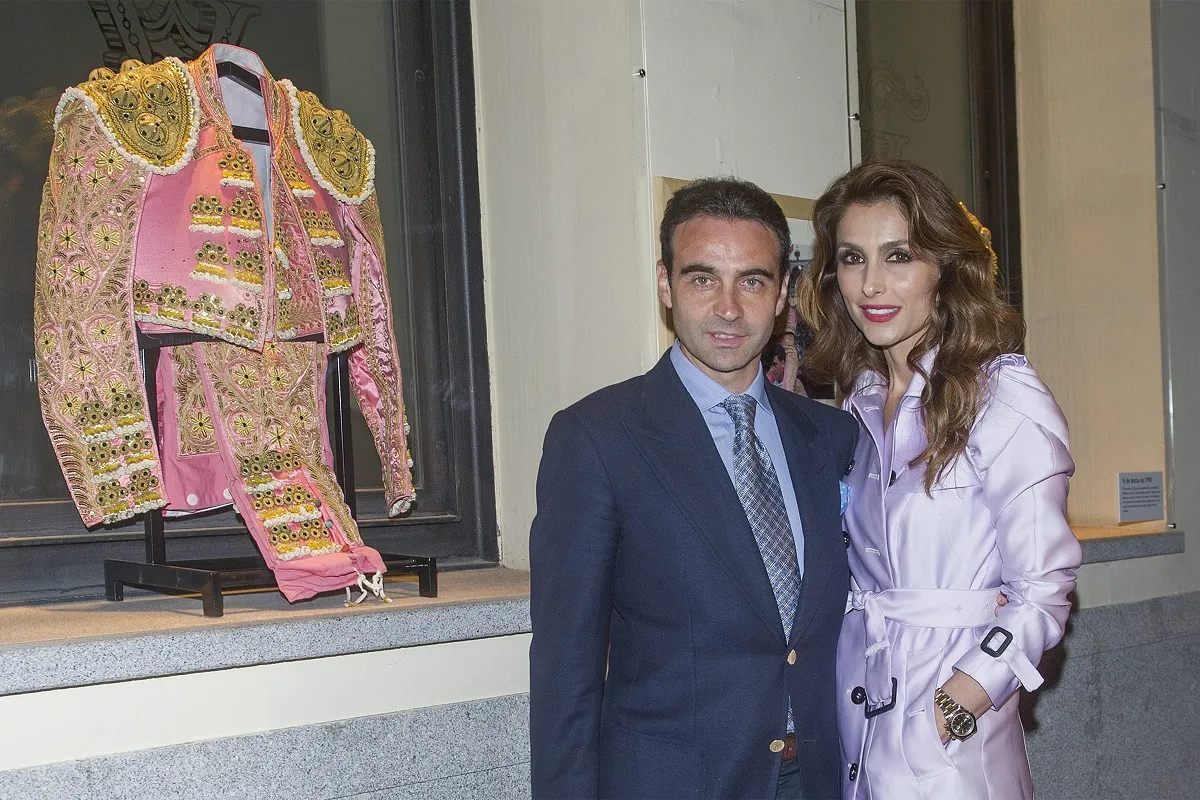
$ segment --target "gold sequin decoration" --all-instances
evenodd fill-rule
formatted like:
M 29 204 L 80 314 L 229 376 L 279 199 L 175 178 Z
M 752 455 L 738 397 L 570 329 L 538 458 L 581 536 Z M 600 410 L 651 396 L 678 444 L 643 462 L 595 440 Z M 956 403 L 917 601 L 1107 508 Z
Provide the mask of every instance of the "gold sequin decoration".
M 352 126 L 348 115 L 343 112 L 326 108 L 313 93 L 305 91 L 296 91 L 299 107 L 300 135 L 303 139 L 313 163 L 325 180 L 349 197 L 357 197 L 365 191 L 372 177 L 369 153 L 369 144 L 365 136 Z
M 173 62 L 166 60 L 150 65 L 132 59 L 125 62 L 118 74 L 106 69 L 93 71 L 94 78 L 79 87 L 96 103 L 103 121 L 118 142 L 131 153 L 158 167 L 172 167 L 186 156 L 189 143 L 193 139 L 191 101 L 187 78 Z

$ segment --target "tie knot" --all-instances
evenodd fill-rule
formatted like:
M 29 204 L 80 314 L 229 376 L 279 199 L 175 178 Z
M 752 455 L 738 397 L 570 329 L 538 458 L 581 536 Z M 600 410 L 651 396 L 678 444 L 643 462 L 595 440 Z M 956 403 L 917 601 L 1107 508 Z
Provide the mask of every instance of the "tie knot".
M 753 429 L 756 409 L 756 400 L 748 394 L 735 394 L 725 399 L 722 404 L 734 423 L 736 431 L 745 431 Z

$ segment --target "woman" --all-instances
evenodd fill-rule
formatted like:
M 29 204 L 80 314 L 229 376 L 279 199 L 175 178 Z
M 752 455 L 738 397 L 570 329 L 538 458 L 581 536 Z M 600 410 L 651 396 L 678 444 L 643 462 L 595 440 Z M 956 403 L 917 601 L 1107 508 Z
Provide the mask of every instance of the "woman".
M 1043 682 L 1035 664 L 1062 636 L 1082 552 L 1064 518 L 1068 479 L 1073 470 L 1063 414 L 1024 357 L 1014 354 L 1024 336 L 1022 319 L 998 295 L 989 235 L 934 174 L 908 162 L 862 164 L 834 182 L 814 206 L 815 256 L 798 288 L 798 306 L 816 335 L 805 356 L 814 378 L 833 382 L 862 429 L 848 476 L 852 499 L 845 520 L 854 586 L 839 649 L 840 723 L 844 758 L 843 795 L 849 798 L 1029 798 L 1033 793 L 1015 694 L 1020 685 L 1032 691 Z M 998 590 L 1009 600 L 997 608 Z

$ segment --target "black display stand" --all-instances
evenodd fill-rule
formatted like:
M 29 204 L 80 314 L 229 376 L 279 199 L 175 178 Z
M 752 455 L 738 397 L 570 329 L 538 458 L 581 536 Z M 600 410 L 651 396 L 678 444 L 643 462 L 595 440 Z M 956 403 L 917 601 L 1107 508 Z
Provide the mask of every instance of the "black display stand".
M 166 555 L 164 521 L 161 508 L 145 513 L 145 561 L 104 560 L 106 598 L 111 601 L 123 601 L 123 589 L 126 584 L 167 593 L 199 593 L 203 603 L 205 617 L 221 617 L 223 613 L 223 591 L 229 589 L 266 589 L 276 586 L 273 574 L 260 556 L 168 561 Z M 356 510 L 350 416 L 351 404 L 347 352 L 333 356 L 331 401 L 334 407 L 334 428 L 329 432 L 336 476 L 352 515 L 356 517 Z M 157 367 L 161 348 L 211 340 L 208 336 L 190 333 L 148 334 L 138 333 L 138 344 L 147 395 L 153 405 L 157 396 Z M 417 575 L 420 596 L 437 597 L 437 571 L 435 558 L 381 553 L 388 575 Z M 151 413 L 152 435 L 161 448 L 157 413 Z M 318 334 L 299 341 L 324 341 Z

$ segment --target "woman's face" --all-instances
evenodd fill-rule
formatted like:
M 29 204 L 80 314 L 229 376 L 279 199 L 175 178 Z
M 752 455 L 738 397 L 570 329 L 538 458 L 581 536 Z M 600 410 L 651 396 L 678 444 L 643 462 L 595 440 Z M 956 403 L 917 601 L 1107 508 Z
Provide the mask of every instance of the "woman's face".
M 909 242 L 909 225 L 900 208 L 891 201 L 868 205 L 855 204 L 846 209 L 837 228 L 836 257 L 838 284 L 847 309 L 853 321 L 870 343 L 886 351 L 891 363 L 905 363 L 909 353 L 928 325 L 935 308 L 939 268 L 917 257 Z

